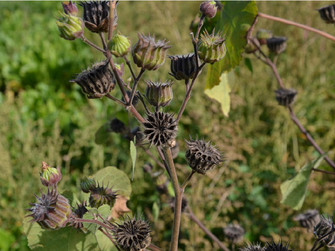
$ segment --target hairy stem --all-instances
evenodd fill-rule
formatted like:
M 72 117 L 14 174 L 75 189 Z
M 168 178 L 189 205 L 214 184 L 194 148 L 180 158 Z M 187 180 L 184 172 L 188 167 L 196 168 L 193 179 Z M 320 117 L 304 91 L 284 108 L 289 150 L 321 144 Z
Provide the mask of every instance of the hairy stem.
M 192 220 L 208 235 L 212 240 L 218 244 L 221 249 L 227 251 L 231 251 L 226 247 L 221 243 L 221 242 L 215 235 L 211 233 L 211 231 L 206 228 L 200 220 L 196 218 L 196 217 L 193 213 L 189 207 L 189 214 L 188 214 L 191 220 Z
M 177 175 L 170 148 L 163 148 L 162 150 L 166 161 L 167 163 L 167 167 L 169 170 L 171 174 L 171 180 L 175 194 L 174 209 L 174 217 L 172 233 L 172 238 L 171 242 L 170 251 L 178 251 L 178 244 L 180 227 L 181 217 L 182 197 L 182 193 L 180 189 L 179 183 Z
M 99 51 L 105 54 L 106 52 L 105 50 L 101 48 L 94 44 L 84 37 L 84 35 L 81 35 L 81 40 L 93 48 L 94 48 Z
M 102 227 L 110 230 L 114 228 L 113 227 L 101 222 L 97 220 L 93 220 L 87 219 L 76 218 L 76 222 L 91 223 L 96 224 Z
M 108 93 L 108 94 L 105 95 L 106 97 L 114 101 L 118 104 L 124 107 L 125 109 L 127 106 L 127 105 L 121 101 L 114 97 Z
M 335 41 L 335 37 L 327 33 L 311 27 L 301 24 L 285 19 L 269 15 L 261 13 L 258 13 L 258 16 L 261 17 L 271 20 L 281 22 L 290 25 L 298 27 L 315 33 L 320 35 L 333 41 Z

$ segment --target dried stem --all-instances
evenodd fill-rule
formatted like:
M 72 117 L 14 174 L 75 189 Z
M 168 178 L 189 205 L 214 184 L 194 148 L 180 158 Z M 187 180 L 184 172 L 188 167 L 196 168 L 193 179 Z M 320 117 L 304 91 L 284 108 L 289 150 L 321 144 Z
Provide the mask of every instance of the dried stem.
M 108 94 L 105 95 L 106 97 L 114 101 L 118 104 L 124 107 L 125 109 L 127 106 L 127 105 L 121 101 L 114 97 L 108 93 Z
M 285 19 L 269 15 L 261 13 L 258 13 L 258 16 L 261 17 L 271 20 L 281 22 L 290 25 L 298 27 L 315 33 L 320 35 L 333 41 L 335 41 L 335 37 L 327 33 L 311 27 L 301 24 Z
M 335 173 L 333 172 L 323 170 L 312 168 L 313 171 L 319 172 L 332 175 L 335 175 Z
M 170 148 L 163 148 L 163 152 L 165 159 L 167 163 L 167 170 L 168 168 L 171 174 L 171 180 L 175 194 L 174 209 L 174 217 L 172 233 L 172 238 L 171 242 L 170 251 L 178 251 L 178 245 L 180 226 L 181 219 L 182 197 L 182 193 L 180 189 L 179 183 L 177 175 L 172 156 Z
M 195 171 L 192 170 L 192 171 L 185 181 L 184 182 L 180 189 L 181 189 L 182 193 L 183 193 L 187 185 L 191 179 L 195 172 Z
M 190 208 L 188 208 L 189 212 L 188 216 L 189 216 L 191 220 L 192 220 L 208 235 L 212 240 L 218 244 L 221 249 L 227 251 L 231 251 L 226 247 L 221 243 L 221 242 L 211 231 L 206 228 L 200 220 L 196 218 L 196 217 L 193 213 Z
M 99 51 L 105 54 L 106 52 L 105 50 L 101 48 L 94 44 L 84 37 L 84 35 L 81 35 L 81 40 L 93 48 L 94 48 Z
M 140 79 L 144 73 L 145 71 L 145 69 L 141 68 L 139 75 L 134 79 L 134 84 L 133 86 L 131 95 L 128 105 L 131 106 L 133 100 L 137 87 L 138 84 Z

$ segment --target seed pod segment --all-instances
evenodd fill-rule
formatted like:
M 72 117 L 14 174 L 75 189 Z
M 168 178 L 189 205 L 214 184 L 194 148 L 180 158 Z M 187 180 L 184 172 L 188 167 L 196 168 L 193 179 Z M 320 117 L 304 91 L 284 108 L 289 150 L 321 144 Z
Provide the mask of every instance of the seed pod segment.
M 202 35 L 201 33 L 201 38 L 198 42 L 197 46 L 200 59 L 207 63 L 213 64 L 221 59 L 225 56 L 226 52 L 225 40 L 224 36 L 220 33 L 219 33 L 215 35 L 215 31 L 214 29 L 211 35 L 210 35 L 206 29 L 205 31 Z
M 149 80 L 146 81 L 147 87 L 145 93 L 145 95 L 148 101 L 152 106 L 157 107 L 164 107 L 168 105 L 169 105 L 173 98 L 173 93 L 172 86 L 173 82 L 172 81 L 162 82 L 164 83 L 158 82 L 153 82 Z
M 184 80 L 193 79 L 195 75 L 196 71 L 196 59 L 194 53 L 191 53 L 187 55 L 181 55 L 167 56 L 169 57 L 171 61 L 171 65 L 170 67 L 171 73 L 168 73 L 172 76 L 177 80 Z
M 58 28 L 59 32 L 59 36 L 67 40 L 74 40 L 81 37 L 84 31 L 84 25 L 83 21 L 79 18 L 75 16 L 59 12 L 61 16 L 60 18 L 57 18 L 56 24 Z
M 335 4 L 327 6 L 318 9 L 318 11 L 322 20 L 323 20 L 327 23 L 335 23 Z

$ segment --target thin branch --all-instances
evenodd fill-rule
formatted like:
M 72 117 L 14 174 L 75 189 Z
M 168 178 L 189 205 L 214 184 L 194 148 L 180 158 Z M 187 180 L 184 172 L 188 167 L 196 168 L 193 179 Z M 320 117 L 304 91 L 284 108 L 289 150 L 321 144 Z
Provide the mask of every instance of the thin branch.
M 164 250 L 158 247 L 153 244 L 150 244 L 148 248 L 152 250 L 153 251 L 162 251 Z
M 105 40 L 104 33 L 102 32 L 100 32 L 99 35 L 101 39 L 103 46 L 106 52 L 108 49 L 107 44 Z
M 76 222 L 91 223 L 96 224 L 107 229 L 111 230 L 112 228 L 112 227 L 101 222 L 97 220 L 93 220 L 87 219 L 76 218 Z
M 128 104 L 130 106 L 131 106 L 133 99 L 134 98 L 137 87 L 138 84 L 140 79 L 144 73 L 145 71 L 145 69 L 141 68 L 139 75 L 134 79 L 134 84 L 132 90 L 131 96 L 129 101 Z
M 182 193 L 183 193 L 187 185 L 191 179 L 195 172 L 195 171 L 192 170 L 192 171 L 185 181 L 184 182 L 180 189 L 181 189 Z
M 312 168 L 313 171 L 319 172 L 332 175 L 335 175 L 335 173 L 333 172 L 323 170 Z
M 118 104 L 124 107 L 125 108 L 127 108 L 127 105 L 121 101 L 114 97 L 108 93 L 108 94 L 105 95 L 106 97 L 114 101 Z
M 196 41 L 198 41 L 200 31 L 203 25 L 203 23 L 205 16 L 203 13 L 201 17 L 200 16 L 200 21 L 199 21 L 196 35 L 195 40 Z
M 261 13 L 258 13 L 258 16 L 261 17 L 271 20 L 281 22 L 290 25 L 298 27 L 315 33 L 320 35 L 333 41 L 335 41 L 335 37 L 327 33 L 311 27 L 301 24 L 285 19 L 269 15 Z
M 206 228 L 200 220 L 196 218 L 196 217 L 193 213 L 190 208 L 188 208 L 189 212 L 188 216 L 189 216 L 191 220 L 192 220 L 208 235 L 212 240 L 218 244 L 221 249 L 227 251 L 231 251 L 226 247 L 221 243 L 221 242 L 211 231 Z
M 108 41 L 110 41 L 112 37 L 113 29 L 114 13 L 114 11 L 116 7 L 116 1 L 114 0 L 112 0 L 110 6 L 110 15 L 108 27 Z
M 133 80 L 137 79 L 136 78 L 132 68 L 130 62 L 127 57 L 128 56 L 125 56 L 123 57 L 131 73 Z
M 318 152 L 322 155 L 324 155 L 325 154 L 318 144 L 315 142 L 313 138 L 308 132 L 302 125 L 296 116 L 291 106 L 288 107 L 288 108 L 291 118 L 292 121 L 297 125 L 301 132 L 305 135 L 308 140 Z M 325 159 L 328 164 L 335 170 L 335 163 L 327 156 L 326 155 Z
M 106 52 L 105 50 L 101 48 L 94 44 L 84 37 L 84 35 L 81 35 L 81 40 L 90 46 L 101 52 L 105 54 Z
M 159 166 L 165 170 L 166 170 L 166 169 L 163 163 L 156 158 L 150 151 L 150 150 L 141 145 L 139 146 L 155 161 Z

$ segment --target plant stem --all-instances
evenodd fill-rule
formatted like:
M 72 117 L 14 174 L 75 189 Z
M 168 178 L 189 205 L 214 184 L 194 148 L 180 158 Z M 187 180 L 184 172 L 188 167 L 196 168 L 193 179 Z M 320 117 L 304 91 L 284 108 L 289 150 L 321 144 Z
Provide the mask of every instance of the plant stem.
M 171 176 L 171 180 L 174 190 L 175 194 L 174 209 L 174 217 L 172 233 L 172 238 L 171 242 L 170 251 L 178 251 L 178 246 L 179 236 L 181 217 L 182 197 L 182 193 L 180 189 L 179 183 L 177 175 L 172 156 L 170 148 L 163 148 L 162 150 L 166 161 L 167 163 L 167 168 L 170 169 Z
M 327 33 L 311 27 L 301 24 L 285 19 L 269 15 L 261 13 L 258 13 L 258 16 L 261 17 L 271 20 L 281 22 L 290 25 L 298 27 L 312 32 L 316 33 L 333 41 L 335 41 L 335 37 Z
M 136 78 L 132 68 L 130 62 L 127 57 L 128 56 L 125 56 L 123 57 L 131 73 L 133 79 L 135 80 Z
M 335 173 L 333 172 L 323 170 L 312 168 L 313 171 L 319 172 L 332 175 L 335 175 Z
M 106 52 L 108 49 L 107 44 L 105 40 L 104 33 L 102 32 L 100 32 L 99 35 L 101 39 L 103 46 L 103 47 L 105 50 Z
M 110 230 L 114 228 L 101 222 L 97 220 L 93 220 L 87 219 L 76 218 L 76 222 L 91 223 L 96 224 L 102 227 Z
M 152 250 L 153 251 L 162 251 L 164 250 L 152 244 L 150 244 L 148 248 Z
M 180 189 L 181 189 L 182 193 L 183 193 L 188 183 L 192 177 L 195 172 L 195 171 L 192 170 L 192 171 L 185 181 L 184 182 Z
M 203 13 L 201 17 L 200 16 L 200 21 L 199 21 L 196 35 L 195 40 L 197 43 L 199 36 L 199 35 L 201 28 L 203 25 L 203 23 L 205 16 Z
M 231 251 L 226 247 L 221 243 L 221 242 L 215 235 L 211 233 L 211 231 L 206 228 L 200 220 L 196 218 L 196 217 L 193 213 L 190 208 L 188 208 L 189 212 L 189 214 L 188 214 L 191 220 L 192 220 L 208 235 L 212 240 L 218 244 L 221 249 L 227 251 Z
M 108 94 L 105 95 L 106 97 L 114 101 L 118 104 L 124 107 L 125 108 L 127 108 L 127 105 L 121 101 L 114 97 L 108 93 Z
M 142 67 L 139 74 L 134 80 L 134 84 L 132 90 L 131 96 L 128 104 L 130 106 L 132 103 L 137 87 L 137 86 L 142 75 L 143 75 L 145 71 Z
M 171 177 L 171 173 L 167 163 L 165 159 L 164 155 L 160 147 L 157 147 L 157 150 L 164 164 L 166 170 L 170 178 L 171 179 L 172 179 Z
M 305 135 L 308 140 L 318 152 L 322 155 L 324 155 L 324 153 L 322 149 L 320 147 L 314 140 L 313 138 L 302 125 L 294 113 L 292 108 L 290 105 L 288 108 L 291 118 L 292 121 L 297 125 L 301 132 Z M 327 156 L 326 155 L 325 159 L 328 164 L 335 170 L 335 163 Z
M 165 170 L 166 169 L 163 163 L 158 160 L 150 151 L 150 150 L 145 148 L 144 146 L 140 145 L 140 146 L 153 160 L 161 167 Z
M 108 41 L 110 41 L 112 37 L 113 29 L 114 13 L 114 11 L 116 6 L 116 2 L 117 1 L 113 0 L 109 2 L 111 3 L 110 6 L 110 15 L 109 22 L 108 27 L 109 25 L 108 32 Z
M 105 50 L 101 48 L 94 44 L 84 37 L 84 35 L 83 35 L 79 38 L 81 38 L 81 40 L 90 46 L 101 52 L 105 54 L 106 52 Z

